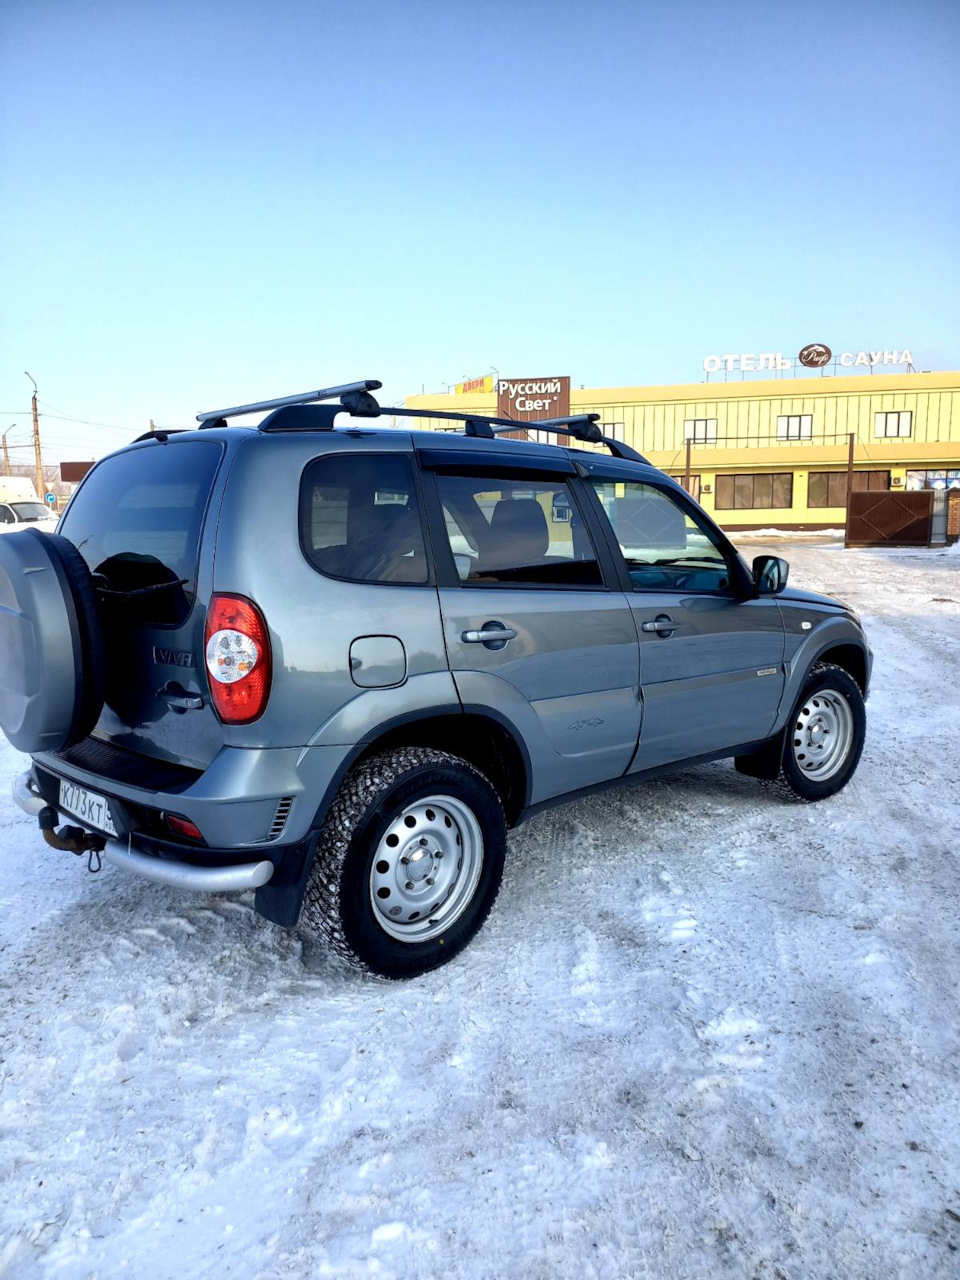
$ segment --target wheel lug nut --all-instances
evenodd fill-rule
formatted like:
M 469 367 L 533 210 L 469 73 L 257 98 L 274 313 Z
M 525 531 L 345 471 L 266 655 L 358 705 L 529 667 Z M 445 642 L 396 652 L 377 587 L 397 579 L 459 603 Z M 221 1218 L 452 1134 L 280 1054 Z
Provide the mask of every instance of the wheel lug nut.
M 426 846 L 428 842 L 426 838 L 422 837 L 421 839 L 420 837 L 419 844 L 422 846 Z
M 444 856 L 443 851 L 439 849 L 435 851 L 434 857 L 437 859 L 441 859 Z
M 412 890 L 414 886 L 413 882 L 407 881 L 405 884 L 405 889 Z
M 426 880 L 426 884 L 429 886 L 434 886 L 435 882 L 434 878 L 428 877 Z
M 408 865 L 410 860 L 405 856 L 400 859 L 402 865 Z

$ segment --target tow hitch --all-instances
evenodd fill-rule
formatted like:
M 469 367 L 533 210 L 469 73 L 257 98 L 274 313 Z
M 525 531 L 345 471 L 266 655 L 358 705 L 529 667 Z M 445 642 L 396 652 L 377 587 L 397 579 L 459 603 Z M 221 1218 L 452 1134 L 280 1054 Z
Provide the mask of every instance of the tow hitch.
M 44 839 L 49 846 L 60 850 L 70 852 L 76 856 L 88 855 L 88 870 L 94 873 L 100 871 L 102 866 L 101 852 L 106 844 L 106 837 L 89 832 L 77 826 L 66 825 L 57 830 L 56 826 L 59 815 L 54 807 L 49 805 L 40 810 L 38 817 L 38 823 Z

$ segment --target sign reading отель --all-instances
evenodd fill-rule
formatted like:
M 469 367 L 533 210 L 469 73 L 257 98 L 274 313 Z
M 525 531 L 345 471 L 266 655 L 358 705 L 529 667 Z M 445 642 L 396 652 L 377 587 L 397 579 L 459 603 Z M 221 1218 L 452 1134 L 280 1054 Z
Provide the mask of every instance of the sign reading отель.
M 782 372 L 794 367 L 795 359 L 782 355 L 782 353 L 729 353 L 721 355 L 709 355 L 703 359 L 703 368 L 706 373 L 727 372 Z M 911 349 L 876 350 L 875 351 L 841 352 L 835 357 L 837 365 L 842 368 L 872 368 L 879 366 L 914 365 Z M 804 347 L 796 358 L 806 367 L 815 368 L 823 367 L 833 359 L 833 354 L 827 345 L 812 342 Z
M 521 422 L 528 422 L 566 416 L 570 414 L 570 376 L 546 378 L 500 379 L 497 385 L 498 398 L 497 415 Z

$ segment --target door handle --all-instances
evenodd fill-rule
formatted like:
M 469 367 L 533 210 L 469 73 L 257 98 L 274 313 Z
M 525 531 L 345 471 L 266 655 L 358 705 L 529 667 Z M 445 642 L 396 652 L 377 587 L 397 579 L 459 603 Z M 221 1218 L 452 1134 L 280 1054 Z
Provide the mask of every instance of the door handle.
M 645 621 L 641 623 L 641 631 L 648 633 L 655 633 L 663 635 L 670 635 L 678 628 L 680 624 L 671 619 L 668 615 L 659 615 L 656 619 Z
M 464 643 L 480 643 L 491 649 L 496 650 L 504 648 L 509 640 L 516 638 L 519 633 L 514 629 L 506 626 L 499 622 L 487 622 L 480 630 L 466 630 L 462 632 L 461 638 Z

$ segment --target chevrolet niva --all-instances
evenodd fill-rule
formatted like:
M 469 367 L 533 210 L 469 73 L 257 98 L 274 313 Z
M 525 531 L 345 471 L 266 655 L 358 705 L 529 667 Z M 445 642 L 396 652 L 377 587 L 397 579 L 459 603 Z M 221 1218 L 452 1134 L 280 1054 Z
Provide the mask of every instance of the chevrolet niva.
M 730 541 L 683 488 L 583 415 L 537 423 L 563 445 L 504 437 L 517 423 L 468 414 L 430 414 L 437 431 L 380 426 L 376 380 L 363 382 L 202 415 L 198 430 L 154 433 L 99 461 L 80 484 L 54 534 L 25 529 L 0 539 L 0 729 L 33 762 L 14 782 L 14 796 L 52 846 L 89 854 L 163 884 L 208 892 L 255 890 L 256 911 L 281 926 L 297 926 L 355 966 L 392 978 L 420 974 L 455 956 L 481 927 L 499 890 L 509 829 L 552 803 L 724 756 L 789 799 L 816 801 L 840 791 L 856 769 L 863 745 L 871 654 L 856 612 L 833 599 L 787 586 L 787 562 L 760 555 L 749 569 Z M 229 426 L 228 418 L 269 410 L 257 426 Z M 423 410 L 390 409 L 391 416 L 425 418 Z

